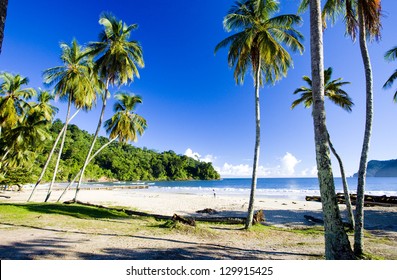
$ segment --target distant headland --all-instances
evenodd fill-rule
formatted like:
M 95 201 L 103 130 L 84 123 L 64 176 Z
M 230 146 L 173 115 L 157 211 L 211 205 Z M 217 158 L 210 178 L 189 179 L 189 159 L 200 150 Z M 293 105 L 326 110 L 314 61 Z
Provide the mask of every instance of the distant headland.
M 378 160 L 372 160 L 368 162 L 367 171 L 367 177 L 397 177 L 397 159 L 394 159 L 390 160 L 382 160 L 384 161 Z M 359 175 L 356 173 L 352 176 L 356 177 Z

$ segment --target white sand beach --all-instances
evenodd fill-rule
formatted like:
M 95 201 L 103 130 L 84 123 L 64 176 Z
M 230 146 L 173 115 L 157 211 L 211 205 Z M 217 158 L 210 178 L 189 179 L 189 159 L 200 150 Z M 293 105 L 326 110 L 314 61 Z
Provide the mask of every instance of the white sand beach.
M 311 226 L 320 226 L 306 220 L 303 215 L 310 215 L 322 219 L 321 203 L 261 196 L 256 201 L 256 209 L 264 209 L 265 225 L 275 226 L 260 232 L 244 232 L 241 225 L 210 225 L 203 231 L 187 228 L 183 230 L 155 230 L 146 222 L 139 223 L 139 219 L 133 218 L 129 221 L 101 220 L 96 219 L 84 221 L 77 219 L 70 223 L 59 223 L 43 211 L 33 215 L 34 220 L 23 223 L 13 220 L 12 215 L 0 217 L 0 231 L 2 235 L 0 258 L 5 259 L 178 259 L 298 259 L 322 259 L 324 250 L 324 238 L 322 234 L 306 234 L 292 233 L 290 229 L 304 228 L 309 230 Z M 245 195 L 228 195 L 205 193 L 187 193 L 183 190 L 170 192 L 165 190 L 151 188 L 131 190 L 80 190 L 78 201 L 109 206 L 122 206 L 128 209 L 169 216 L 176 214 L 183 216 L 209 215 L 195 212 L 207 208 L 215 209 L 218 213 L 210 217 L 245 217 L 249 198 Z M 365 228 L 371 232 L 371 236 L 366 239 L 369 252 L 387 259 L 397 259 L 397 253 L 395 245 L 397 241 L 397 207 L 372 207 L 366 209 Z M 21 191 L 5 191 L 0 194 L 11 198 L 0 197 L 0 203 L 25 203 L 32 189 L 26 188 Z M 33 197 L 32 202 L 43 202 L 46 195 L 46 188 L 40 188 Z M 56 201 L 60 194 L 60 190 L 53 190 L 50 202 Z M 62 201 L 73 199 L 74 191 L 70 190 Z M 85 224 L 83 231 L 74 223 Z M 343 214 L 344 206 L 340 205 Z
M 198 214 L 197 211 L 209 208 L 217 211 L 217 216 L 228 217 L 245 217 L 248 206 L 248 196 L 243 194 L 239 195 L 226 195 L 218 194 L 215 196 L 211 193 L 188 193 L 182 190 L 170 192 L 159 189 L 154 190 L 150 189 L 133 189 L 89 190 L 81 189 L 78 196 L 79 201 L 108 206 L 122 206 L 130 209 L 154 214 L 171 216 L 175 214 L 187 216 L 209 215 L 207 214 Z M 255 200 L 255 210 L 264 210 L 266 223 L 278 226 L 307 226 L 312 224 L 305 219 L 303 215 L 309 215 L 321 219 L 322 217 L 321 203 L 317 202 L 297 200 L 275 197 L 265 197 L 261 196 Z M 366 209 L 366 228 L 371 229 L 392 229 L 397 230 L 397 207 L 370 207 Z M 26 202 L 32 189 L 26 188 L 19 192 L 6 192 L 11 198 L 2 200 L 9 202 Z M 32 199 L 35 202 L 43 202 L 47 193 L 46 189 L 40 187 L 35 193 Z M 72 200 L 74 198 L 75 190 L 71 188 L 62 199 L 62 201 Z M 55 202 L 61 194 L 61 190 L 54 190 L 49 201 L 50 202 Z M 345 215 L 345 205 L 340 205 L 341 213 L 342 217 L 346 220 Z

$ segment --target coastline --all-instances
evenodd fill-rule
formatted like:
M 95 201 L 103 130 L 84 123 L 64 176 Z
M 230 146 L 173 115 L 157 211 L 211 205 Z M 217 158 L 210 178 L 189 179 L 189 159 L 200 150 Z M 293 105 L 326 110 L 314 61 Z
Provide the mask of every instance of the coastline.
M 54 190 L 47 207 L 43 202 L 48 190 L 44 188 L 38 188 L 31 203 L 25 203 L 32 190 L 28 188 L 19 192 L 9 191 L 0 193 L 11 197 L 10 199 L 0 198 L 0 205 L 6 210 L 8 205 L 15 212 L 4 210 L 0 227 L 2 239 L 0 258 L 5 259 L 66 259 L 70 260 L 125 259 L 153 260 L 190 259 L 265 259 L 294 260 L 323 259 L 324 241 L 322 225 L 305 220 L 304 214 L 322 219 L 321 203 L 269 197 L 256 198 L 255 208 L 264 210 L 265 224 L 250 231 L 242 231 L 242 225 L 225 225 L 214 223 L 200 223 L 195 227 L 179 225 L 172 226 L 168 221 L 131 215 L 128 219 L 87 217 L 82 219 L 77 209 L 84 211 L 80 206 L 66 206 L 54 204 L 61 191 Z M 186 217 L 202 216 L 207 217 L 246 217 L 248 197 L 242 194 L 229 196 L 218 194 L 214 197 L 212 193 L 187 193 L 182 190 L 173 192 L 148 189 L 80 190 L 78 200 L 87 203 L 133 210 L 152 214 L 170 216 L 176 214 Z M 365 227 L 367 231 L 366 240 L 370 253 L 385 259 L 397 259 L 397 207 L 372 207 L 366 209 Z M 211 208 L 217 211 L 217 215 L 199 214 L 195 211 Z M 68 191 L 63 201 L 74 199 L 74 189 Z M 29 218 L 18 216 L 19 210 L 27 214 Z M 344 206 L 340 205 L 342 215 L 344 215 Z M 100 207 L 95 209 L 89 211 L 100 211 Z
M 236 194 L 216 193 L 216 197 L 211 191 L 199 192 L 187 192 L 181 188 L 171 192 L 157 188 L 146 188 L 124 189 L 120 188 L 108 189 L 83 189 L 79 191 L 78 201 L 112 207 L 123 207 L 152 214 L 172 216 L 174 214 L 193 217 L 205 215 L 196 212 L 208 208 L 216 210 L 219 217 L 245 217 L 247 210 L 249 197 L 245 194 Z M 281 227 L 290 227 L 309 226 L 313 225 L 304 218 L 305 214 L 322 219 L 322 203 L 289 198 L 266 196 L 258 196 L 255 203 L 255 210 L 264 210 L 265 218 L 265 224 Z M 397 207 L 366 207 L 366 229 L 389 229 L 397 231 Z M 1 194 L 12 197 L 9 199 L 2 198 L 0 203 L 25 203 L 31 192 L 30 187 L 20 191 L 6 191 Z M 46 189 L 38 187 L 31 202 L 43 202 L 47 193 Z M 62 191 L 54 188 L 49 202 L 56 202 Z M 73 200 L 74 196 L 74 189 L 70 189 L 61 201 Z M 342 217 L 346 220 L 344 205 L 339 205 Z

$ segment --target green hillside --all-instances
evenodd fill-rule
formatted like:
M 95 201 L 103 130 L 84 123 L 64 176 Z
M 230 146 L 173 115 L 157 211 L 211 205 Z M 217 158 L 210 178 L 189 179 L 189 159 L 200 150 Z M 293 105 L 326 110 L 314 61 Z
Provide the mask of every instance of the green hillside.
M 84 179 L 85 181 L 106 180 L 137 181 L 135 180 L 208 180 L 219 179 L 220 175 L 216 172 L 211 163 L 201 162 L 183 155 L 179 155 L 172 151 L 159 152 L 143 148 L 138 148 L 128 144 L 121 144 L 116 141 L 112 143 L 101 152 L 87 167 Z M 75 125 L 69 125 L 64 149 L 61 158 L 60 165 L 57 177 L 57 181 L 67 182 L 73 179 L 82 166 L 89 148 L 93 135 Z M 56 137 L 61 131 L 63 124 L 60 120 L 56 120 L 50 129 L 52 140 L 44 143 L 43 151 L 38 154 L 32 166 L 29 170 L 23 169 L 14 170 L 13 174 L 8 174 L 2 184 L 15 184 L 34 183 L 39 175 L 44 165 Z M 51 180 L 56 158 L 54 155 L 44 177 L 43 182 Z M 109 141 L 106 137 L 99 137 L 94 150 L 96 150 Z

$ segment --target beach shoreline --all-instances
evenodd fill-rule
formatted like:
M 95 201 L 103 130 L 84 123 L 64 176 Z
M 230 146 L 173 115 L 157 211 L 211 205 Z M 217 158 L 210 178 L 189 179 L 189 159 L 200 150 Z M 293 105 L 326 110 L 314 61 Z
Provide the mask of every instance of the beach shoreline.
M 4 208 L 7 204 L 14 205 L 16 209 L 54 209 L 47 213 L 41 210 L 32 213 L 32 219 L 23 223 L 13 220 L 13 213 L 4 212 L 0 228 L 2 236 L 0 258 L 5 259 L 164 259 L 277 259 L 281 260 L 292 259 L 323 259 L 324 239 L 321 224 L 310 222 L 303 216 L 308 215 L 318 219 L 322 218 L 321 203 L 269 197 L 256 198 L 255 209 L 264 211 L 265 218 L 264 227 L 251 231 L 242 231 L 243 225 L 200 224 L 195 227 L 186 226 L 181 229 L 160 230 L 168 222 L 152 219 L 146 220 L 133 215 L 126 220 L 78 219 L 60 223 L 51 213 L 65 213 L 60 220 L 70 219 L 79 213 L 64 212 L 65 208 L 60 209 L 54 203 L 46 207 L 43 203 L 48 189 L 40 187 L 35 193 L 31 202 L 26 203 L 31 191 L 28 187 L 19 192 L 13 191 L 2 191 L 2 195 L 10 196 L 10 199 L 0 198 L 0 203 Z M 82 202 L 111 207 L 118 207 L 158 215 L 171 216 L 175 214 L 185 217 L 238 217 L 245 218 L 248 204 L 248 197 L 244 195 L 226 195 L 207 193 L 187 193 L 181 190 L 171 192 L 164 190 L 146 189 L 81 190 L 77 199 Z M 397 207 L 371 207 L 366 209 L 365 227 L 371 234 L 368 245 L 371 253 L 391 259 L 397 259 L 396 247 L 397 241 Z M 61 190 L 55 189 L 49 201 L 53 203 L 58 199 Z M 74 188 L 67 192 L 62 201 L 72 200 L 74 196 Z M 215 215 L 196 213 L 207 208 L 218 211 Z M 318 232 L 313 234 L 299 233 L 300 230 Z M 340 204 L 341 213 L 344 217 L 344 206 Z M 83 231 L 77 224 L 85 224 Z
M 212 209 L 217 212 L 216 216 L 223 217 L 245 217 L 247 213 L 249 198 L 246 194 L 235 194 L 204 192 L 188 192 L 182 189 L 171 191 L 148 187 L 132 189 L 115 188 L 111 189 L 80 189 L 78 197 L 78 201 L 111 207 L 123 207 L 151 214 L 171 216 L 175 214 L 188 217 L 203 216 L 209 216 L 209 214 L 200 214 L 196 212 L 205 209 Z M 264 210 L 266 224 L 283 227 L 310 226 L 314 224 L 307 221 L 304 216 L 308 215 L 322 220 L 322 203 L 287 197 L 261 195 L 256 198 L 255 205 L 255 210 Z M 370 229 L 397 229 L 397 207 L 366 207 L 366 227 Z M 31 192 L 31 188 L 25 188 L 21 191 L 3 191 L 3 195 L 11 196 L 7 199 L 3 198 L 1 202 L 12 203 L 26 203 Z M 37 189 L 32 198 L 31 202 L 43 202 L 47 194 L 47 189 L 42 187 Z M 56 202 L 63 190 L 57 188 L 52 191 L 52 195 L 48 202 Z M 64 196 L 61 202 L 73 200 L 76 189 L 70 189 Z M 346 222 L 345 205 L 339 205 L 342 217 Z M 381 215 L 385 212 L 389 215 Z

